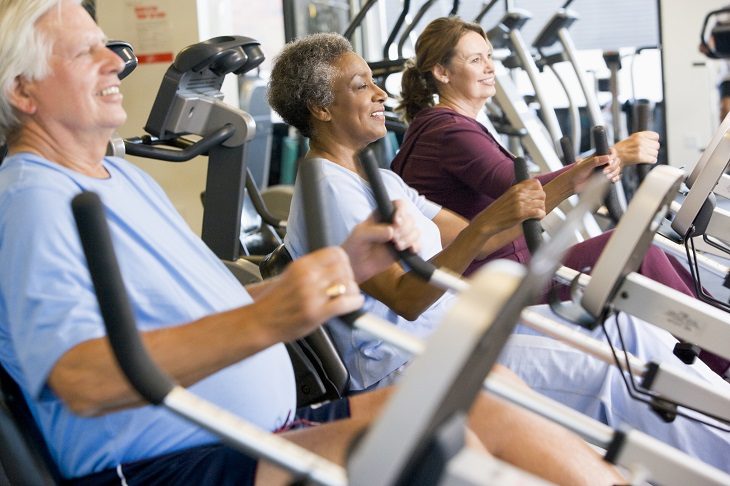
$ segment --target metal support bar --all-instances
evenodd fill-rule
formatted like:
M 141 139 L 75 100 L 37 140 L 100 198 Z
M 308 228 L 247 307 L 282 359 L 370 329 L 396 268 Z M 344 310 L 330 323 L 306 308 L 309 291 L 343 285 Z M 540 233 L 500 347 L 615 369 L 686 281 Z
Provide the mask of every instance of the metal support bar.
M 557 150 L 562 133 L 553 104 L 549 101 L 544 92 L 540 87 L 539 76 L 539 72 L 534 60 L 528 49 L 520 31 L 512 29 L 509 33 L 509 37 L 513 48 L 513 52 L 519 57 L 521 66 L 527 74 L 534 88 L 535 94 L 540 105 L 540 109 L 541 117 L 552 139 L 553 146 L 554 150 Z
M 713 212 L 706 230 L 705 233 L 709 236 L 719 239 L 728 244 L 730 244 L 730 212 L 727 211 L 721 208 L 716 207 Z
M 576 53 L 577 51 L 569 32 L 565 27 L 558 30 L 558 37 L 564 49 L 564 54 L 568 59 L 574 70 L 586 100 L 587 109 L 591 126 L 606 126 L 600 108 L 594 88 L 589 86 L 585 75 L 578 62 Z
M 219 258 L 236 262 L 239 256 L 240 245 L 241 214 L 246 176 L 245 157 L 245 144 L 233 147 L 216 146 L 209 151 L 209 166 L 207 174 L 205 194 L 205 208 L 201 236 L 203 240 Z
M 656 282 L 638 273 L 630 273 L 623 280 L 616 293 L 616 297 L 611 303 L 615 310 L 625 312 L 666 330 L 678 338 L 698 345 L 719 355 L 730 357 L 730 321 L 728 313 L 676 290 Z M 556 275 L 565 282 L 570 282 L 579 275 L 577 271 L 563 266 Z M 591 276 L 582 274 L 577 282 L 584 287 L 589 284 Z M 648 302 L 657 303 L 654 305 L 647 305 Z

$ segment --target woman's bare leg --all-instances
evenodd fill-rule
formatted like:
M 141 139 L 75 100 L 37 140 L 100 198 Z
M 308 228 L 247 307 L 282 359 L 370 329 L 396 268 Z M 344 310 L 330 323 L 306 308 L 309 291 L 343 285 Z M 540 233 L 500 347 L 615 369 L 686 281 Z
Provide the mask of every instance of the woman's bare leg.
M 584 485 L 617 484 L 625 481 L 613 466 L 603 461 L 600 456 L 581 439 L 563 428 L 530 412 L 481 392 L 470 412 L 470 427 L 489 452 L 504 461 L 558 484 Z M 351 418 L 301 430 L 293 431 L 282 434 L 286 438 L 338 464 L 345 464 L 350 443 L 379 413 L 393 388 L 387 388 L 354 396 L 350 398 Z M 266 485 L 287 484 L 292 478 L 281 470 L 262 461 L 259 465 L 256 479 L 257 484 Z
M 472 408 L 470 415 L 470 427 L 493 455 L 502 460 L 557 484 L 574 485 L 607 485 L 625 483 L 626 479 L 621 476 L 615 467 L 604 461 L 585 441 L 566 429 L 531 412 L 505 402 L 486 393 L 481 393 Z

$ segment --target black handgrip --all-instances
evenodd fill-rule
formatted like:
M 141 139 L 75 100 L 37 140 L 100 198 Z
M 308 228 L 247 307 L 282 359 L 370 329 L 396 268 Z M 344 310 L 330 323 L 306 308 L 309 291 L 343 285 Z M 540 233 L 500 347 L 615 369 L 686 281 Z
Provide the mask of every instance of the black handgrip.
M 394 212 L 394 208 L 392 202 L 389 197 L 383 181 L 379 171 L 379 166 L 376 158 L 373 152 L 369 147 L 360 152 L 358 156 L 360 164 L 364 171 L 372 190 L 380 217 L 385 223 L 392 223 Z
M 605 127 L 599 125 L 593 127 L 591 132 L 595 149 L 595 156 L 609 155 L 609 147 Z M 603 171 L 603 166 L 599 166 L 594 168 L 594 172 L 599 173 Z
M 638 100 L 635 106 L 636 128 L 635 132 L 645 131 L 650 129 L 652 119 L 651 104 L 648 100 Z M 644 179 L 654 166 L 656 164 L 646 163 L 636 164 L 636 170 L 639 178 L 639 182 L 643 182 Z
M 357 309 L 359 310 L 354 311 L 338 316 L 339 319 L 353 328 L 356 324 L 356 321 L 366 313 L 361 309 Z
M 392 224 L 394 212 L 393 204 L 389 197 L 381 176 L 378 163 L 373 151 L 369 148 L 366 148 L 359 153 L 358 158 L 373 192 L 378 212 L 382 221 Z M 432 264 L 422 259 L 421 257 L 410 250 L 396 250 L 396 252 L 407 271 L 410 270 L 428 282 L 436 269 Z
M 565 135 L 560 139 L 560 143 L 563 154 L 563 165 L 566 166 L 574 163 L 576 159 L 573 144 L 571 139 L 569 135 Z
M 305 159 L 301 161 L 298 173 L 299 182 L 302 192 L 302 202 L 305 209 L 305 225 L 307 234 L 306 238 L 310 252 L 328 246 L 330 242 L 329 232 L 325 216 L 325 210 L 319 187 L 319 182 L 322 176 L 320 161 L 316 159 Z M 360 309 L 337 317 L 351 328 L 355 326 L 356 320 L 364 314 L 364 310 Z
M 595 149 L 595 155 L 608 155 L 610 152 L 609 146 L 606 133 L 605 127 L 599 125 L 592 128 L 592 133 Z
M 126 377 L 138 393 L 146 400 L 154 404 L 160 404 L 175 386 L 171 379 L 159 370 L 147 353 L 136 328 L 134 319 L 112 244 L 111 237 L 100 198 L 94 192 L 83 192 L 72 199 L 72 209 L 106 329 L 115 357 Z
M 530 253 L 534 254 L 542 243 L 542 229 L 539 220 L 535 219 L 528 219 L 522 222 L 523 231 Z M 521 157 L 516 157 L 514 161 L 515 175 L 515 182 L 518 183 L 525 180 L 529 180 L 530 176 L 525 159 Z
M 651 106 L 650 102 L 647 100 L 638 100 L 635 106 L 636 122 L 636 128 L 634 132 L 646 131 L 650 129 L 652 119 Z
M 235 133 L 236 129 L 233 125 L 227 124 L 205 136 L 196 142 L 181 150 L 176 150 L 166 149 L 155 146 L 129 140 L 124 141 L 126 154 L 147 158 L 172 162 L 183 162 L 206 153 L 212 148 L 221 144 Z M 171 141 L 172 145 L 176 141 Z
M 320 192 L 319 181 L 321 176 L 320 161 L 316 159 L 305 159 L 301 161 L 298 171 L 301 184 L 302 196 L 302 200 L 305 211 L 304 210 L 306 233 L 306 239 L 310 252 L 323 248 L 330 245 L 330 239 L 328 227 L 324 216 L 325 212 L 324 206 Z
M 623 209 L 621 205 L 617 188 L 615 184 L 611 186 L 605 200 L 605 205 L 611 219 L 616 224 L 623 214 Z M 605 128 L 599 125 L 592 128 L 592 133 L 596 156 L 608 155 L 610 151 Z M 603 166 L 594 168 L 594 172 L 599 173 L 603 171 Z

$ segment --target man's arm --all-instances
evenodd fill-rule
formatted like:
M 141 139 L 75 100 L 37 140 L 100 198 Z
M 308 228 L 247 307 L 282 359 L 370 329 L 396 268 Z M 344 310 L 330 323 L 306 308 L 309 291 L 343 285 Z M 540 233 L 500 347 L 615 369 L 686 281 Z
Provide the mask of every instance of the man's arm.
M 328 318 L 358 309 L 363 303 L 345 252 L 338 248 L 330 248 L 315 252 L 292 263 L 281 276 L 269 285 L 266 292 L 260 292 L 253 304 L 209 316 L 187 324 L 143 333 L 142 339 L 150 354 L 159 366 L 181 385 L 187 386 L 277 343 L 290 341 L 309 333 Z M 116 364 L 107 340 L 99 338 L 84 342 L 71 349 L 62 356 L 51 371 L 48 382 L 51 388 L 75 413 L 90 416 L 141 404 L 141 400 L 129 385 Z M 340 283 L 345 286 L 345 294 L 335 298 L 329 297 L 326 292 L 327 288 Z

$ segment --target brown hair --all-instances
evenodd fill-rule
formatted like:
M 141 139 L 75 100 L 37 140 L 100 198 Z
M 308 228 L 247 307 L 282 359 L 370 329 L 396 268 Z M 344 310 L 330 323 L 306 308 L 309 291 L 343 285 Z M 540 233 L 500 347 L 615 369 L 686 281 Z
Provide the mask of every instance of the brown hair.
M 417 113 L 426 108 L 434 105 L 434 95 L 438 93 L 438 87 L 430 70 L 438 64 L 447 65 L 453 56 L 455 47 L 463 35 L 469 32 L 474 32 L 480 35 L 486 40 L 486 34 L 480 25 L 465 21 L 455 16 L 438 18 L 429 23 L 418 38 L 415 47 L 415 57 L 407 61 L 402 74 L 401 87 L 401 100 L 396 109 L 407 122 L 411 121 Z

